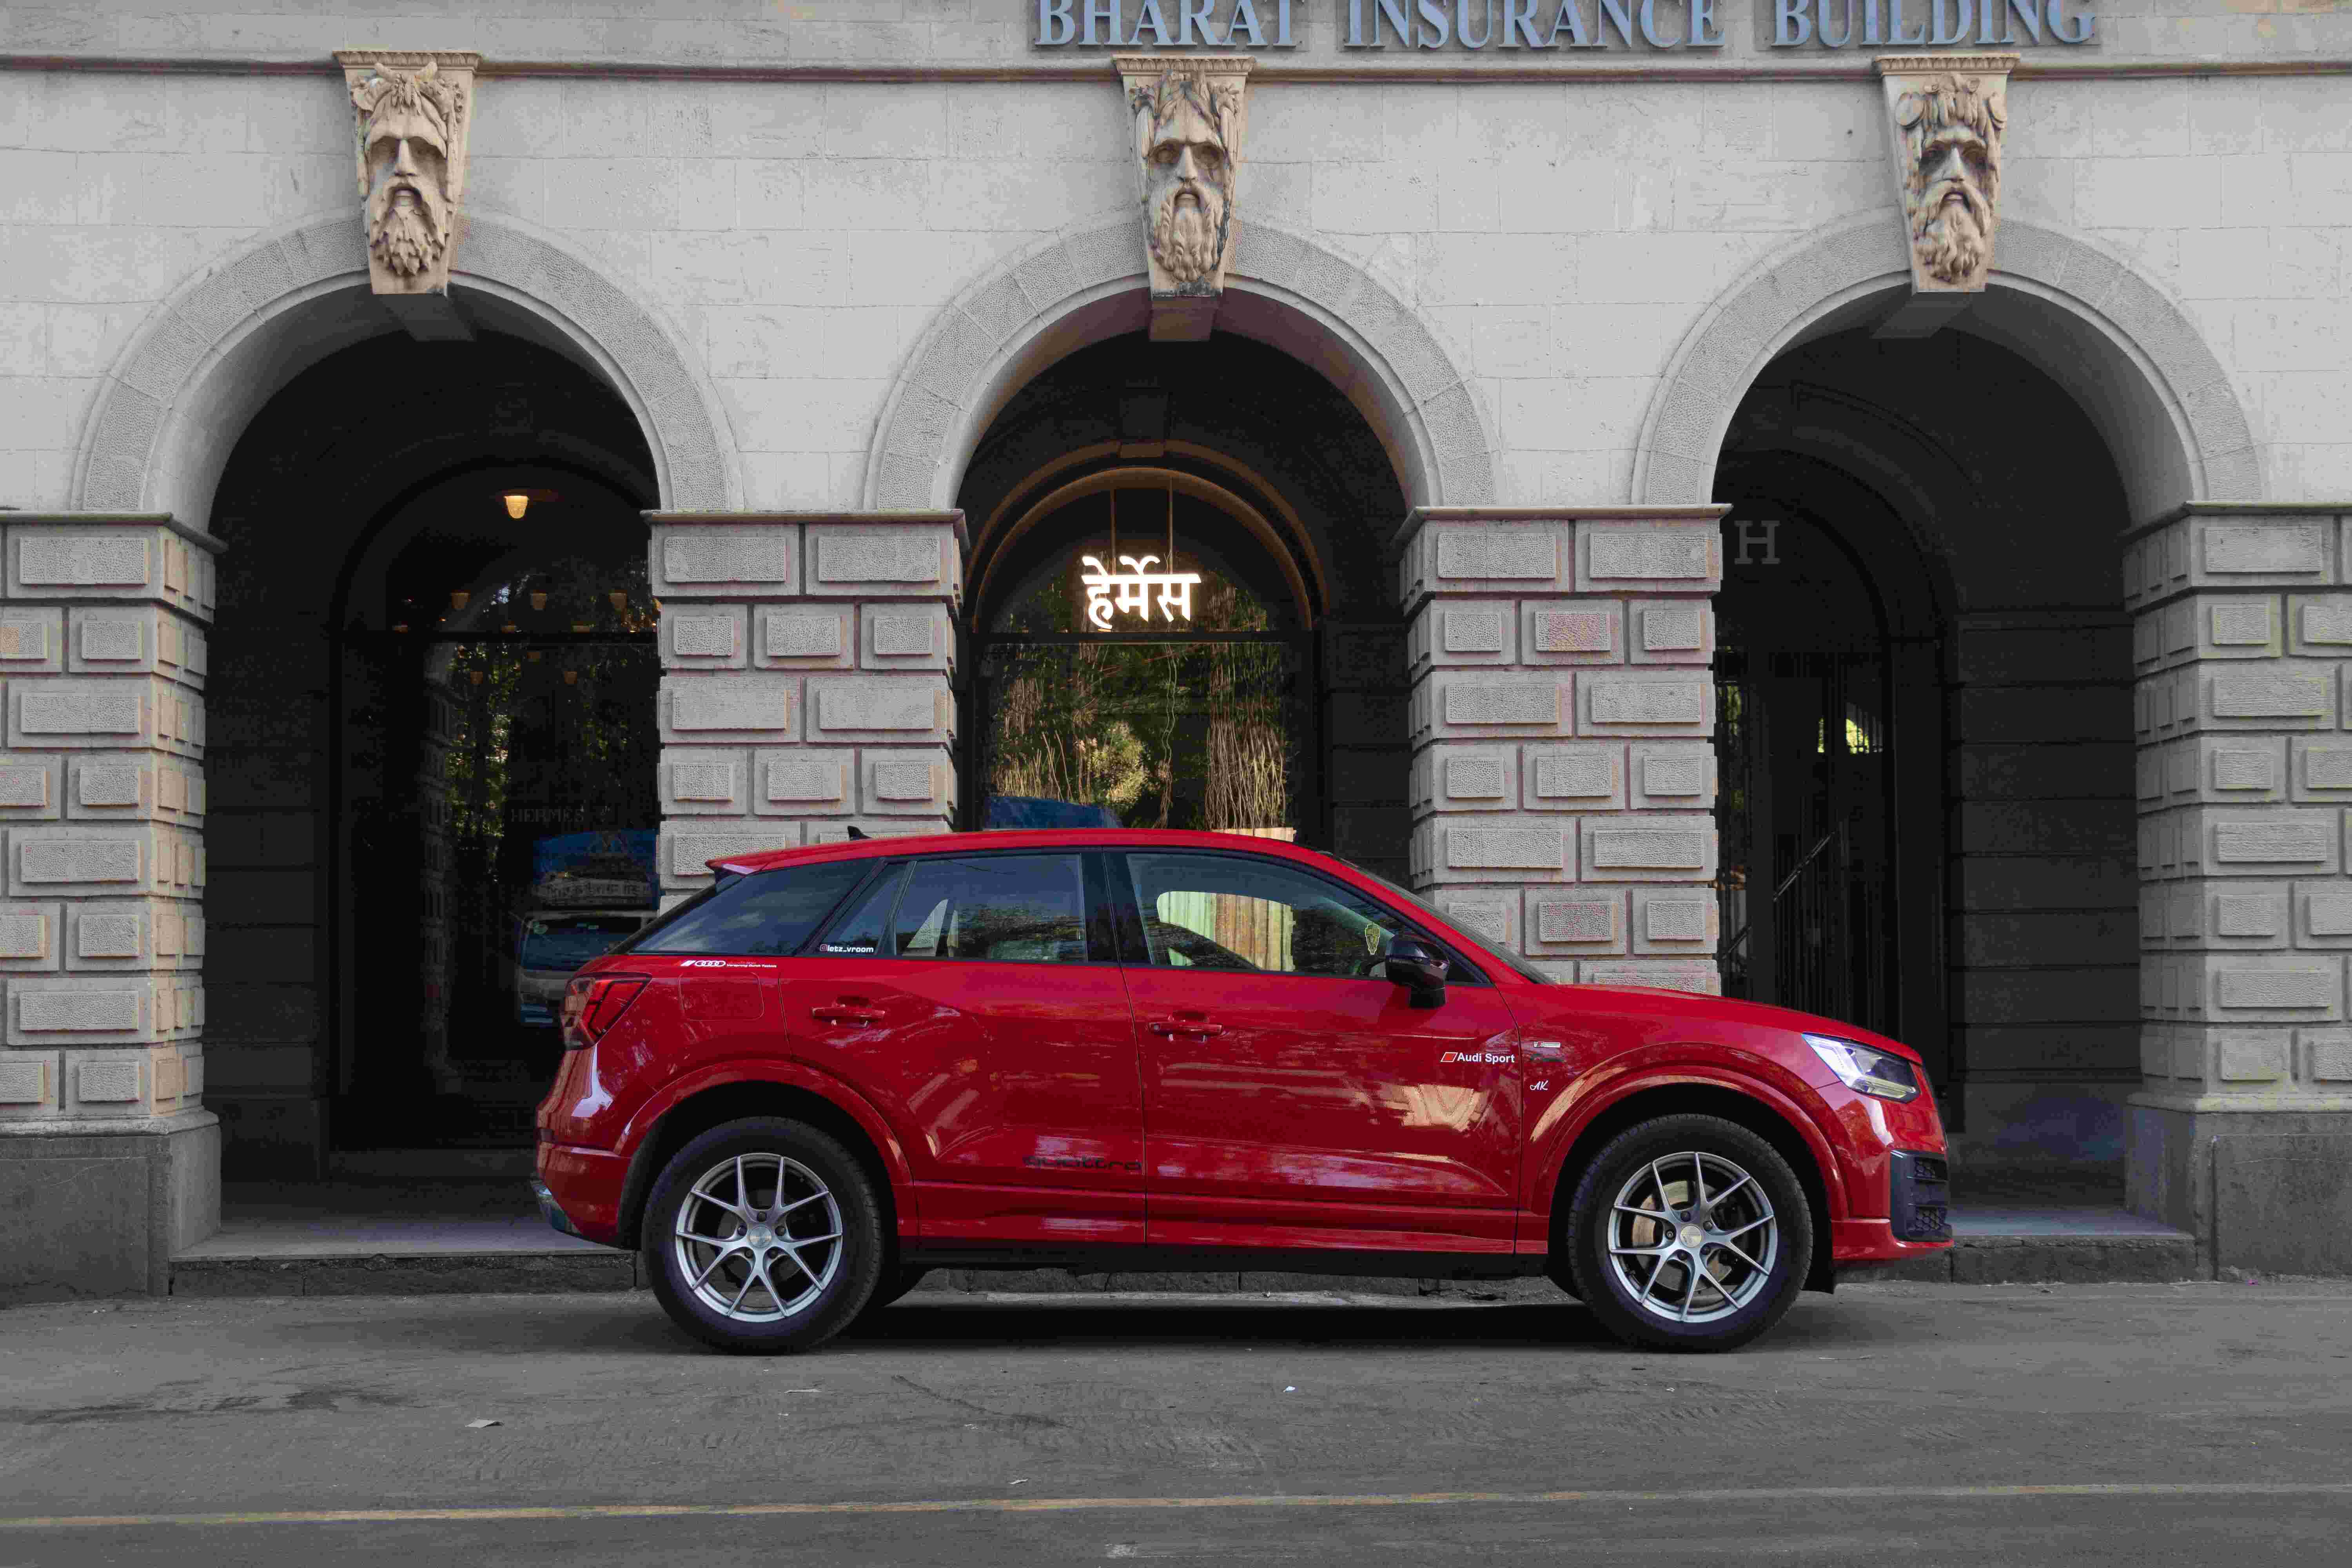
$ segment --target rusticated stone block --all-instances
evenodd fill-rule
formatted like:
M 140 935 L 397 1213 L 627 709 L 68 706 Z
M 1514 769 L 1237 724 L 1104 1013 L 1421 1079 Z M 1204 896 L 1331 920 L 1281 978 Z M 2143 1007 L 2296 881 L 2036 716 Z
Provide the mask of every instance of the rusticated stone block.
M 946 750 L 881 748 L 864 751 L 858 756 L 860 811 L 878 816 L 919 816 L 941 819 L 952 818 L 955 805 L 955 771 Z
M 1700 598 L 1679 600 L 1635 600 L 1627 606 L 1629 656 L 1633 664 L 1703 665 L 1711 663 L 1715 649 L 1714 611 L 1710 603 Z
M 2290 738 L 2289 765 L 2286 771 L 2291 796 L 2297 801 L 2352 803 L 2352 738 L 2294 737 Z
M 1721 974 L 1713 961 L 1633 958 L 1619 960 L 1587 960 L 1578 965 L 1583 984 L 1636 986 L 1678 990 L 1707 994 L 1721 994 Z
M 1714 689 L 1711 678 L 1703 672 L 1626 669 L 1580 672 L 1577 679 L 1579 733 L 1591 734 L 1706 733 L 1714 723 Z
M 763 816 L 842 815 L 854 808 L 851 792 L 855 754 L 850 749 L 800 747 L 755 752 L 753 765 L 756 781 L 752 810 Z
M 1439 890 L 1431 900 L 1458 926 L 1506 950 L 1519 947 L 1518 895 L 1517 889 L 1467 886 Z
M 155 1006 L 159 987 L 150 977 L 136 974 L 12 975 L 7 982 L 6 1040 L 12 1046 L 121 1044 L 148 1042 L 163 1037 Z
M 1410 608 L 1430 595 L 1485 595 L 1500 597 L 1567 591 L 1570 584 L 1572 526 L 1563 521 L 1517 519 L 1430 521 L 1409 537 L 1400 562 L 1399 600 Z
M 1481 816 L 1474 818 L 1438 816 L 1425 822 L 1413 831 L 1415 873 L 1433 882 L 1559 881 L 1574 876 L 1574 819 L 1563 817 Z
M 1409 805 L 1415 813 L 1513 810 L 1518 805 L 1518 752 L 1516 746 L 1462 742 L 1442 742 L 1426 747 L 1413 756 L 1409 775 Z
M 1715 874 L 1717 837 L 1711 815 L 1660 813 L 1580 818 L 1582 844 L 1580 861 L 1585 881 L 1704 881 Z
M 55 819 L 61 815 L 63 761 L 59 756 L 20 752 L 0 752 L 0 819 L 33 820 Z
M 1712 594 L 1720 587 L 1722 570 L 1721 536 L 1712 522 L 1586 521 L 1577 524 L 1577 591 L 1581 592 L 1667 593 Z
M 1626 803 L 1625 753 L 1622 744 L 1605 742 L 1528 746 L 1523 749 L 1521 802 L 1529 810 L 1598 811 L 1622 809 Z
M 1416 670 L 1431 666 L 1507 665 L 1513 661 L 1517 640 L 1515 607 L 1507 600 L 1445 600 L 1425 604 L 1409 624 L 1407 631 L 1409 664 Z
M 2286 600 L 2288 650 L 2295 655 L 2337 658 L 2352 656 L 2352 594 L 2336 593 L 2323 595 L 2290 595 Z
M 2336 871 L 2339 864 L 2342 812 L 2331 809 L 2282 807 L 2247 812 L 2207 807 L 2176 814 L 2179 825 L 2179 855 L 2182 868 L 2215 876 L 2296 875 Z
M 657 768 L 660 799 L 665 816 L 743 816 L 751 811 L 748 785 L 748 752 L 734 749 L 665 747 Z
M 789 596 L 798 587 L 799 528 L 789 523 L 730 522 L 703 524 L 656 523 L 651 552 L 653 595 L 666 601 L 689 598 L 742 600 Z
M 1712 808 L 1717 795 L 1717 763 L 1712 742 L 1636 742 L 1630 747 L 1630 804 L 1636 808 L 1690 810 Z
M 1627 949 L 1627 893 L 1620 889 L 1576 886 L 1528 889 L 1524 892 L 1526 950 L 1531 953 L 1622 953 Z
M 2164 608 L 2168 619 L 2177 615 L 2188 624 L 2189 647 L 2182 650 L 2208 659 L 2234 660 L 2275 658 L 2284 649 L 2280 598 L 2273 595 L 2200 595 Z
M 2178 1004 L 2184 1013 L 2220 1021 L 2339 1021 L 2344 1016 L 2344 960 L 2340 954 L 2311 952 L 2278 954 L 2230 952 L 2207 954 L 2191 961 L 2202 973 L 2196 997 L 2183 995 Z
M 2170 743 L 2158 753 L 2165 761 L 2165 781 L 2168 794 L 2236 805 L 2286 799 L 2285 738 L 2248 734 L 2198 737 Z
M 55 607 L 11 606 L 0 610 L 0 676 L 31 673 L 57 673 L 64 668 L 63 610 Z
M 2298 946 L 2323 948 L 2352 947 L 2352 883 L 2338 879 L 2294 883 L 2293 893 L 2294 941 Z
M 756 606 L 753 611 L 756 642 L 752 662 L 761 668 L 849 669 L 856 664 L 856 612 L 854 606 L 801 604 L 777 607 Z
M 1517 607 L 1519 661 L 1531 666 L 1556 664 L 1615 664 L 1625 657 L 1624 611 L 1617 602 L 1604 599 L 1570 600 L 1542 599 L 1521 602 Z
M 1415 740 L 1490 736 L 1564 736 L 1572 733 L 1572 678 L 1565 672 L 1557 675 L 1440 669 L 1413 688 L 1411 726 Z
M 798 679 L 776 673 L 709 674 L 697 672 L 666 676 L 661 682 L 658 707 L 664 744 L 712 744 L 731 742 L 772 742 L 798 739 Z
M 1633 952 L 1643 954 L 1713 954 L 1719 936 L 1719 915 L 1713 889 L 1690 886 L 1672 888 L 1636 888 L 1632 890 L 1632 931 Z
M 659 647 L 665 669 L 744 668 L 747 663 L 746 607 L 740 605 L 687 602 L 664 605 L 659 623 Z
M 2270 661 L 2246 665 L 2217 665 L 2200 669 L 2201 707 L 2193 721 L 2207 729 L 2334 729 L 2339 671 L 2336 665 L 2286 661 Z
M 808 565 L 803 590 L 810 597 L 896 598 L 934 596 L 953 601 L 961 593 L 961 552 L 953 528 L 944 523 L 875 525 L 811 523 L 807 530 Z
M 58 1053 L 11 1051 L 0 1056 L 0 1120 L 26 1120 L 55 1113 L 59 1092 Z
M 16 897 L 129 896 L 150 892 L 182 897 L 193 896 L 204 884 L 202 841 L 193 833 L 159 824 L 47 824 L 11 828 L 8 837 L 10 893 Z
M 2189 940 L 2217 949 L 2286 947 L 2290 935 L 2288 889 L 2285 883 L 2265 882 L 2197 881 L 2181 884 L 2173 903 L 2177 911 L 2169 922 L 2177 940 Z
M 0 972 L 53 972 L 60 968 L 63 904 L 50 903 L 0 903 Z
M 2295 1030 L 2302 1052 L 2302 1076 L 2305 1081 L 2330 1088 L 2352 1083 L 2352 1031 L 2337 1029 L 2305 1029 Z
M 709 822 L 666 823 L 661 830 L 658 851 L 664 888 L 691 889 L 711 881 L 709 861 L 758 851 L 794 847 L 802 843 L 802 824 L 787 821 L 714 821 Z
M 951 695 L 942 674 L 929 673 L 810 678 L 808 737 L 811 741 L 923 743 L 946 742 L 953 739 L 954 710 Z
M 872 670 L 952 670 L 954 664 L 954 627 L 950 611 L 943 603 L 887 603 L 865 605 L 859 611 L 862 666 Z
M 2193 517 L 2184 521 L 2194 540 L 2192 583 L 2254 586 L 2333 580 L 2335 531 L 2328 522 L 2313 520 L 2225 521 L 2210 517 Z

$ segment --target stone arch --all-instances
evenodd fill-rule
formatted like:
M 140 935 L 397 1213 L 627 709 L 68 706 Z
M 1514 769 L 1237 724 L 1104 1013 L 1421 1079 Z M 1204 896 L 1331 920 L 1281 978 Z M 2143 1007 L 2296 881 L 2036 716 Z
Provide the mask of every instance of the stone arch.
M 944 307 L 915 347 L 886 402 L 868 454 L 864 503 L 883 510 L 951 507 L 973 445 L 1007 397 L 1039 370 L 1079 348 L 1147 324 L 1141 241 L 1132 215 L 1123 213 L 1066 228 L 1000 264 Z M 1317 369 L 1354 403 L 1387 448 L 1410 505 L 1483 505 L 1496 500 L 1496 443 L 1481 398 L 1454 353 L 1396 291 L 1356 262 L 1300 234 L 1251 218 L 1241 232 L 1218 326 L 1270 343 Z
M 2136 521 L 2149 520 L 2188 500 L 2258 500 L 2263 483 L 2252 426 L 2222 366 L 2182 310 L 2125 262 L 2063 231 L 2021 219 L 2002 220 L 1990 288 L 1947 330 L 1972 331 L 2017 353 L 2074 395 L 2106 439 L 2121 472 Z M 1899 225 L 1875 213 L 1853 219 L 1798 242 L 1769 258 L 1712 307 L 1685 335 L 1649 405 L 1636 456 L 1633 500 L 1645 504 L 1703 501 L 1711 496 L 1716 461 L 1727 424 L 1748 386 L 1777 354 L 1812 336 L 1866 318 L 1881 295 L 1907 285 L 1908 265 Z
M 294 374 L 336 350 L 398 327 L 368 291 L 364 240 L 355 214 L 305 219 L 265 235 L 217 261 L 161 304 L 101 384 L 77 456 L 71 506 L 92 511 L 163 511 L 201 528 L 207 521 L 218 477 L 251 416 Z M 610 384 L 636 416 L 653 455 L 664 510 L 730 510 L 740 504 L 734 444 L 719 403 L 699 363 L 656 315 L 587 258 L 508 216 L 478 213 L 467 218 L 453 278 L 470 309 L 488 324 L 557 350 Z

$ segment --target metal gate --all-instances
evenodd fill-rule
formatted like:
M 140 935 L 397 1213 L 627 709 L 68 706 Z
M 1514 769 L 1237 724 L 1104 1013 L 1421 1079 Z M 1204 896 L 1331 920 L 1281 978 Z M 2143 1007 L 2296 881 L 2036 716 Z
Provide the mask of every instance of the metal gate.
M 1895 1022 L 1895 916 L 1891 902 L 1888 674 L 1883 657 L 1864 652 L 1748 653 L 1726 648 L 1717 661 L 1720 860 L 1717 886 L 1724 937 L 1719 958 L 1726 994 L 1785 1005 L 1892 1034 Z

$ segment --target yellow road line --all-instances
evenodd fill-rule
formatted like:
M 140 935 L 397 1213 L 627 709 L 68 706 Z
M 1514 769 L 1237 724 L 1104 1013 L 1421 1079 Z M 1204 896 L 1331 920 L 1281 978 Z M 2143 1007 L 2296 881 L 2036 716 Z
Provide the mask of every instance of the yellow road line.
M 455 1508 L 326 1510 L 176 1514 L 0 1517 L 0 1529 L 22 1530 L 169 1526 L 504 1521 L 633 1519 L 1269 1509 L 1365 1508 L 1444 1505 L 1505 1505 L 1755 1503 L 1783 1501 L 1883 1502 L 2058 1498 L 2272 1498 L 2352 1496 L 2351 1482 L 2215 1482 L 2080 1483 L 1899 1487 L 1811 1487 L 1665 1490 L 1446 1491 L 1390 1493 L 1080 1498 L 1006 1498 L 724 1504 L 605 1504 Z

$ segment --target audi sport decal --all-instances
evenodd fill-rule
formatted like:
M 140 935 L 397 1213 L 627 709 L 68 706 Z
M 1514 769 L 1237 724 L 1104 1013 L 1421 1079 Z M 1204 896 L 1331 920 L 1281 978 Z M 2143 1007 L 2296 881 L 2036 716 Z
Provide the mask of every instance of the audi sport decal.
M 1468 1052 L 1447 1050 L 1440 1058 L 1440 1065 L 1465 1064 L 1489 1065 L 1512 1065 L 1517 1059 L 1513 1054 L 1507 1052 L 1483 1051 Z

